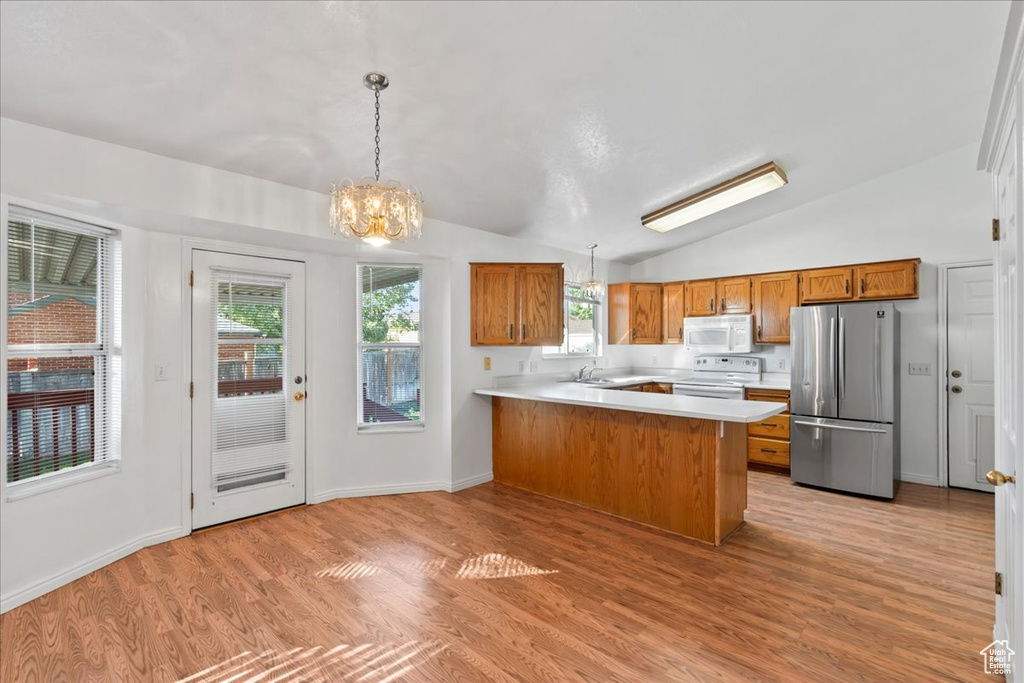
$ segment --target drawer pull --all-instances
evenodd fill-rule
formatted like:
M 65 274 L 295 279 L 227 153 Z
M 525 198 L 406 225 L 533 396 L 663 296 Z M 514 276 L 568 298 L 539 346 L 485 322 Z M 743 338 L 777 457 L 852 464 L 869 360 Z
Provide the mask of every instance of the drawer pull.
M 761 452 L 766 453 L 777 453 L 777 450 L 773 449 L 764 448 L 760 448 Z
M 766 428 L 774 428 L 779 426 L 771 423 L 761 423 L 761 427 Z

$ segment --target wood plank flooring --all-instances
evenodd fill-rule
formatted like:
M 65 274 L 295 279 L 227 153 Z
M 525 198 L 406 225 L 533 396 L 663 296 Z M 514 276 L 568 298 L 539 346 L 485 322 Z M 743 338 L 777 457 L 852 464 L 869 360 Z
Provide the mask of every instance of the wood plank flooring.
M 747 523 L 720 549 L 512 488 L 488 483 L 456 494 L 432 493 L 334 501 L 212 530 L 142 551 L 0 617 L 0 678 L 4 681 L 176 681 L 222 683 L 241 681 L 706 681 L 987 680 L 978 653 L 992 638 L 993 497 L 985 494 L 904 484 L 893 504 L 793 486 L 784 476 L 751 472 Z

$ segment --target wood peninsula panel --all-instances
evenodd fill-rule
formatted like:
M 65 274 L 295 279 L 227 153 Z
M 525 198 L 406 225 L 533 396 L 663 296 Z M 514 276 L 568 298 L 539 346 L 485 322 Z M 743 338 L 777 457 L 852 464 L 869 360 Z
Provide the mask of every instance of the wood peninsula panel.
M 852 267 L 818 269 L 802 271 L 800 279 L 800 303 L 832 302 L 854 299 L 853 272 Z
M 742 523 L 746 499 L 746 425 L 600 408 L 494 397 L 492 401 L 492 440 L 494 481 L 558 498 L 717 545 Z
M 749 314 L 752 309 L 752 279 L 748 276 L 717 280 L 717 291 L 719 299 L 719 314 Z
M 794 272 L 761 275 L 753 277 L 753 296 L 757 343 L 790 343 L 790 309 L 798 305 L 798 274 Z

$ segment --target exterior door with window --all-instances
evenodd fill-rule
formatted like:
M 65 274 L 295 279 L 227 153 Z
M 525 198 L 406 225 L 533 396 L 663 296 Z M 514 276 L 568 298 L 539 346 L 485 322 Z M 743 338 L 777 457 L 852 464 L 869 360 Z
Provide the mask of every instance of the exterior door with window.
M 192 464 L 193 528 L 200 528 L 305 502 L 305 331 L 304 264 L 298 262 L 193 250 L 192 327 Z

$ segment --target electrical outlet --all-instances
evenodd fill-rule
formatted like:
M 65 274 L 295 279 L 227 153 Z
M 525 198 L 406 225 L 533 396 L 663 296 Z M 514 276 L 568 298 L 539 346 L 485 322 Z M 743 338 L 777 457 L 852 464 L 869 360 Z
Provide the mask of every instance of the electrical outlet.
M 156 364 L 154 372 L 155 376 L 155 381 L 168 381 L 167 370 L 166 365 L 162 364 Z
M 777 372 L 788 372 L 788 363 L 787 359 L 783 358 L 777 358 L 774 362 L 774 367 L 773 369 Z
M 659 361 L 658 356 L 652 356 L 651 358 L 651 362 L 652 366 L 658 366 Z
M 914 375 L 928 376 L 932 375 L 930 363 L 909 363 L 908 367 L 909 375 Z
M 536 361 L 530 361 L 530 373 L 533 374 L 537 373 L 539 368 L 538 367 L 538 362 Z
M 484 357 L 483 364 L 483 368 L 486 372 L 487 371 L 491 370 L 491 359 L 488 355 L 487 357 Z
M 520 360 L 518 364 L 518 368 L 519 374 L 526 374 L 526 361 L 525 361 Z

